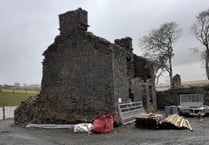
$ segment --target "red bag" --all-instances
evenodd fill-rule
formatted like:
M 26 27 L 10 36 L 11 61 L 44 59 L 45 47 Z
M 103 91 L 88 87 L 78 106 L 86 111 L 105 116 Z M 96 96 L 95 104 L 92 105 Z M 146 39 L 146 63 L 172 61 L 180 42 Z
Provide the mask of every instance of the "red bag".
M 96 119 L 93 123 L 93 130 L 98 133 L 107 133 L 113 130 L 113 121 L 114 123 L 113 118 L 113 116 L 111 115 L 104 115 L 98 119 Z

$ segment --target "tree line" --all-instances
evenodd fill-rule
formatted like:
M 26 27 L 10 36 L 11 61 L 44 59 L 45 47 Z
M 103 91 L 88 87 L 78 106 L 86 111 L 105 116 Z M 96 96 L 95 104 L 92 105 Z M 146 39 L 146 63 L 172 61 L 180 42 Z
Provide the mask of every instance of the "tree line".
M 156 74 L 155 79 L 156 83 L 158 83 L 159 79 L 162 74 L 162 73 L 166 72 L 170 75 L 169 76 L 171 87 L 174 86 L 174 82 L 172 80 L 173 76 L 172 63 L 172 59 L 175 54 L 174 51 L 173 45 L 181 36 L 182 30 L 176 22 L 169 22 L 161 25 L 158 29 L 152 30 L 149 34 L 144 36 L 140 39 L 140 43 L 139 43 L 144 53 L 144 57 L 148 58 L 153 63 L 154 69 L 154 73 Z M 191 33 L 193 33 L 198 41 L 200 42 L 203 47 L 203 49 L 200 48 L 196 49 L 200 57 L 204 62 L 207 79 L 209 79 L 209 9 L 199 13 L 196 17 L 196 21 L 192 24 L 191 29 Z

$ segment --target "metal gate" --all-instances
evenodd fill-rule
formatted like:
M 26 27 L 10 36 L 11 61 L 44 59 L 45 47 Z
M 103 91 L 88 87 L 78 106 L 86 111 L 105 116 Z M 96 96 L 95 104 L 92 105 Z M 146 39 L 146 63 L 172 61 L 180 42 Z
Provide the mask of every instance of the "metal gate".
M 118 105 L 119 109 L 120 116 L 121 118 L 122 124 L 124 124 L 124 125 L 135 121 L 135 118 L 136 116 L 141 114 L 144 113 L 144 109 L 143 106 L 142 101 L 137 102 L 123 103 Z

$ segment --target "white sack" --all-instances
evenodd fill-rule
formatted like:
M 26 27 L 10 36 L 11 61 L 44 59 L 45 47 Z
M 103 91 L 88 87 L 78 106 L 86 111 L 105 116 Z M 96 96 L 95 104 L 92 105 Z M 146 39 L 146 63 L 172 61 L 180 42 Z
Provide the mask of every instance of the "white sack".
M 74 127 L 74 132 L 84 132 L 91 133 L 89 132 L 93 129 L 93 125 L 90 123 L 79 123 L 81 124 L 76 124 Z

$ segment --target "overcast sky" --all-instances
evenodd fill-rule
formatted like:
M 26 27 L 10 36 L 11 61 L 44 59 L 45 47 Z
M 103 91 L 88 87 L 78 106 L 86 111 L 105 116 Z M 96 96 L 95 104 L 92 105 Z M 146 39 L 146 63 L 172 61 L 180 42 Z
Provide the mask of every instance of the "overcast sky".
M 190 49 L 192 48 L 201 46 L 191 33 L 190 28 L 195 19 L 196 15 L 203 10 L 207 10 L 209 7 L 209 0 L 16 0 L 0 0 L 0 54 L 0 84 L 13 84 L 16 82 L 30 84 L 40 84 L 42 77 L 42 64 L 43 58 L 42 54 L 54 40 L 55 36 L 59 34 L 58 27 L 59 29 L 58 15 L 67 11 L 76 9 L 80 7 L 88 11 L 88 22 L 90 26 L 89 31 L 112 42 L 116 39 L 128 36 L 133 37 L 133 42 L 134 52 L 141 56 L 142 52 L 138 44 L 140 38 L 147 34 L 152 30 L 158 28 L 162 23 L 174 21 L 178 23 L 183 30 L 182 36 L 177 42 L 174 49 L 175 55 L 173 63 L 174 74 L 179 73 L 183 82 L 184 81 L 206 79 L 203 64 L 196 59 L 192 54 Z M 160 82 L 168 81 L 167 75 L 164 75 Z

